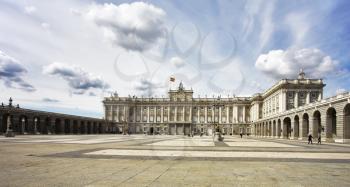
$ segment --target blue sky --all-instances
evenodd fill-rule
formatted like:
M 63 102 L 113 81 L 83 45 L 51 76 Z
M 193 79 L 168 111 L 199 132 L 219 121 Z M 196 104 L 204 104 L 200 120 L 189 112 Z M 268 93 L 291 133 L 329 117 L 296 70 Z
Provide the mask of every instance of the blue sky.
M 186 88 L 193 88 L 195 96 L 205 97 L 234 95 L 245 96 L 264 91 L 281 78 L 295 78 L 300 68 L 304 69 L 309 78 L 323 78 L 326 84 L 325 93 L 326 97 L 349 89 L 350 29 L 350 2 L 345 0 L 311 1 L 144 1 L 67 1 L 20 1 L 0 0 L 0 100 L 5 103 L 10 96 L 23 107 L 98 117 L 103 116 L 102 99 L 115 91 L 122 96 L 134 95 L 141 96 L 165 97 L 168 89 L 173 88 L 182 80 Z M 175 76 L 176 84 L 169 84 L 169 76 Z

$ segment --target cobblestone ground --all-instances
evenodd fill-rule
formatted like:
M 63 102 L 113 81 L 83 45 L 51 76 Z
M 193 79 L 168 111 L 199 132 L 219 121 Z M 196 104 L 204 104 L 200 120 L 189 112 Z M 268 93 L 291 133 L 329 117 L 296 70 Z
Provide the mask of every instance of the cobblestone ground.
M 335 144 L 309 145 L 305 142 L 288 140 L 270 139 L 258 139 L 251 137 L 242 138 L 226 136 L 223 142 L 213 142 L 213 137 L 155 136 L 133 135 L 129 136 L 115 135 L 67 135 L 27 136 L 11 138 L 0 137 L 0 186 L 318 186 L 350 186 L 350 144 Z

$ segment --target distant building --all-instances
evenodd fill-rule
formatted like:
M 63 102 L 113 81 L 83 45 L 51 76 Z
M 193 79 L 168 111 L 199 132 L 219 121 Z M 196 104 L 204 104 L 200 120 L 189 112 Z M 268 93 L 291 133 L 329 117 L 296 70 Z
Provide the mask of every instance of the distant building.
M 193 98 L 193 90 L 186 90 L 181 82 L 177 90 L 169 90 L 167 98 L 155 98 L 121 97 L 116 94 L 113 96 L 105 98 L 103 102 L 105 107 L 105 118 L 113 123 L 116 131 L 143 134 L 158 134 L 181 135 L 199 134 L 212 135 L 214 131 L 220 130 L 224 134 L 240 134 L 238 133 L 266 136 L 271 136 L 274 130 L 277 137 L 292 138 L 292 132 L 298 132 L 297 138 L 305 136 L 314 129 L 307 127 L 303 135 L 299 133 L 299 125 L 296 130 L 290 116 L 288 125 L 286 122 L 281 125 L 281 118 L 287 112 L 292 111 L 296 112 L 297 109 L 308 106 L 313 103 L 320 102 L 323 98 L 323 89 L 325 85 L 321 79 L 309 79 L 305 78 L 305 74 L 302 70 L 297 79 L 285 79 L 281 80 L 263 93 L 256 94 L 251 97 L 230 97 L 226 98 L 222 97 L 212 98 Z M 264 135 L 258 133 L 267 131 Z M 266 135 L 268 131 L 271 131 L 270 135 Z M 280 125 L 278 130 L 278 121 L 279 119 Z M 350 96 L 345 94 L 345 99 Z M 275 121 L 275 127 L 273 127 L 273 121 Z M 341 106 L 345 107 L 346 102 Z

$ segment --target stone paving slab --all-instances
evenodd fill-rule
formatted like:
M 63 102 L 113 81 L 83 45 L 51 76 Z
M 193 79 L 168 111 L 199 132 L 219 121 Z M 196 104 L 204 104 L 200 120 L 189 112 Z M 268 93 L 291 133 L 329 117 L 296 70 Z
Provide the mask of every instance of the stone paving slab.
M 197 145 L 193 142 L 203 145 L 212 142 L 212 137 L 156 136 L 133 135 L 129 136 L 113 135 L 46 135 L 32 136 L 18 136 L 14 139 L 0 138 L 0 186 L 284 186 L 350 186 L 350 148 L 346 146 L 336 146 L 332 144 L 320 145 L 308 145 L 304 142 L 283 140 L 242 138 L 226 136 L 224 143 L 234 145 L 225 147 L 217 146 L 205 146 Z M 156 145 L 157 142 L 185 141 L 184 145 L 192 144 L 192 146 L 176 146 Z M 110 155 L 90 154 L 88 153 L 111 150 L 119 155 Z M 78 143 L 60 143 L 69 141 L 86 142 L 86 144 Z M 270 147 L 261 147 L 260 145 L 270 145 Z M 177 159 L 182 156 L 189 159 Z M 24 140 L 29 142 L 23 143 L 18 142 Z M 152 154 L 156 156 L 146 156 Z
M 160 157 L 201 157 L 208 158 L 214 157 L 218 158 L 222 157 L 237 158 L 282 158 L 286 159 L 287 158 L 310 159 L 339 159 L 350 160 L 350 153 L 315 153 L 283 152 L 239 152 L 217 151 L 178 151 L 156 150 L 133 150 L 111 149 L 105 149 L 107 150 L 102 150 L 86 153 L 86 155 L 103 155 L 134 156 L 150 156 L 155 157 L 153 156 Z

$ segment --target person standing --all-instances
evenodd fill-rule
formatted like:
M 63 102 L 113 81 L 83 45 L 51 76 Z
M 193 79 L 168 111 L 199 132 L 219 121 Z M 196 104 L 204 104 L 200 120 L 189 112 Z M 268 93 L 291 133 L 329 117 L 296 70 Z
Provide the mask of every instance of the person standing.
M 312 142 L 312 138 L 313 138 L 311 134 L 309 134 L 308 139 L 308 144 L 311 144 L 309 143 L 314 144 Z

